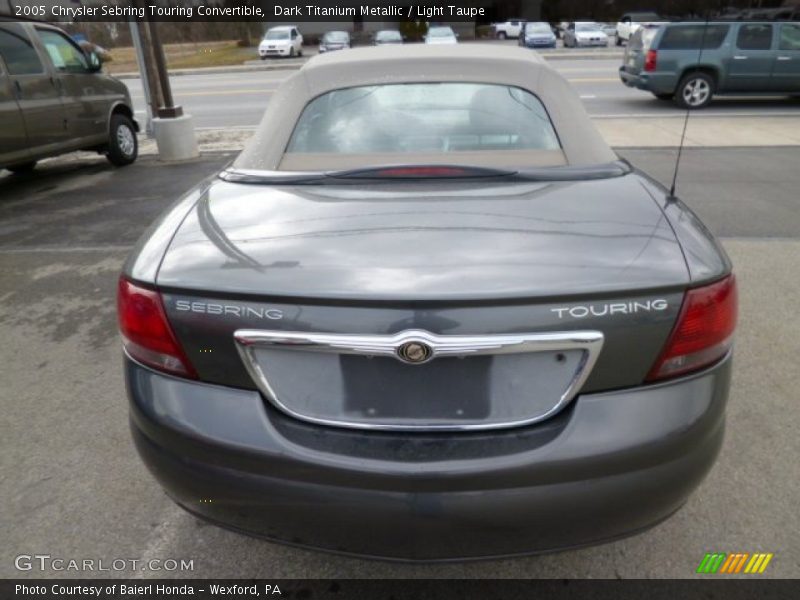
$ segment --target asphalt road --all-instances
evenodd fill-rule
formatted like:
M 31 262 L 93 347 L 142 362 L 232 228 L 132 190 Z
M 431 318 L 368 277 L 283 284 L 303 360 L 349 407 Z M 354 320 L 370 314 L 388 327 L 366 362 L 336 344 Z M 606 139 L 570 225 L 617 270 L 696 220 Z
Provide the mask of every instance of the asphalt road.
M 718 462 L 705 482 L 675 516 L 645 534 L 600 546 L 546 556 L 462 564 L 410 565 L 359 560 L 281 546 L 231 533 L 196 520 L 171 504 L 137 458 L 129 436 L 114 304 L 116 276 L 131 245 L 157 214 L 179 194 L 229 160 L 227 155 L 209 155 L 188 163 L 165 166 L 150 158 L 124 169 L 111 169 L 103 159 L 44 163 L 33 176 L 0 176 L 0 423 L 2 489 L 0 577 L 157 576 L 351 578 L 370 577 L 691 577 L 706 551 L 775 552 L 765 577 L 800 577 L 800 512 L 796 509 L 800 490 L 800 396 L 796 380 L 800 340 L 798 259 L 800 255 L 799 148 L 784 148 L 686 150 L 680 191 L 723 241 L 734 261 L 740 285 L 741 316 L 726 440 Z M 16 555 L 39 553 L 67 559 L 193 559 L 194 572 L 17 572 L 13 566 Z M 663 180 L 669 177 L 670 151 L 625 150 L 625 155 Z
M 259 122 L 271 95 L 281 81 L 291 74 L 293 70 L 278 70 L 172 76 L 171 80 L 176 102 L 194 117 L 196 128 L 252 128 Z M 682 117 L 685 113 L 670 102 L 658 101 L 651 94 L 623 86 L 617 74 L 620 60 L 588 58 L 576 59 L 560 58 L 549 62 L 573 84 L 583 100 L 589 114 L 595 118 L 625 117 L 638 118 L 665 117 Z M 693 117 L 702 119 L 715 117 L 800 115 L 800 101 L 783 97 L 768 98 L 721 98 L 707 109 L 693 113 Z M 139 79 L 125 79 L 130 89 L 139 118 L 145 115 L 144 96 Z

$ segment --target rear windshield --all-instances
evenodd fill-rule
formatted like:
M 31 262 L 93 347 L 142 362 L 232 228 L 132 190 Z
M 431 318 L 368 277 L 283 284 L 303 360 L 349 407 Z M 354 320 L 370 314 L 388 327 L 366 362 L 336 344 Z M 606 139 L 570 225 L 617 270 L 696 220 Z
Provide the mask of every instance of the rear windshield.
M 288 144 L 287 153 L 322 153 L 355 154 L 383 153 L 400 154 L 440 152 L 511 150 L 546 150 L 561 149 L 558 140 L 545 108 L 533 94 L 519 88 L 500 85 L 465 83 L 416 83 L 356 87 L 332 91 L 314 99 L 304 109 Z
M 433 28 L 430 28 L 428 32 L 428 37 L 452 37 L 454 34 L 452 29 L 448 27 L 437 27 Z
M 289 31 L 285 30 L 279 30 L 275 31 L 271 30 L 265 34 L 264 39 L 267 40 L 280 40 L 289 39 Z
M 376 34 L 376 39 L 382 41 L 393 41 L 402 39 L 401 34 L 397 31 L 381 31 Z
M 728 33 L 729 25 L 678 25 L 666 27 L 658 49 L 669 50 L 685 50 L 716 49 L 720 47 Z
M 531 33 L 552 33 L 552 32 L 548 24 L 542 23 L 532 23 L 527 25 L 526 32 Z
M 346 42 L 350 39 L 348 33 L 344 32 L 328 32 L 323 36 L 324 41 L 333 43 L 340 42 Z
M 628 46 L 632 49 L 642 49 L 646 50 L 649 49 L 655 36 L 659 29 L 658 27 L 651 27 L 643 26 L 636 30 L 636 32 L 632 35 Z

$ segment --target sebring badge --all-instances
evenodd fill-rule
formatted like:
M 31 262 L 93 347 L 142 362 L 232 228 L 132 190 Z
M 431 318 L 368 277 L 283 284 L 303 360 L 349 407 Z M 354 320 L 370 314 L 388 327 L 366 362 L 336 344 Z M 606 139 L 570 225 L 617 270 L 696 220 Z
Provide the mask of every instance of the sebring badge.
M 401 345 L 397 350 L 397 356 L 404 362 L 410 364 L 421 364 L 428 361 L 432 356 L 432 350 L 426 343 L 414 341 L 410 341 Z
M 256 307 L 245 305 L 239 305 L 212 303 L 196 301 L 175 300 L 175 310 L 182 312 L 189 312 L 213 315 L 222 315 L 231 316 L 239 318 L 256 318 L 274 320 L 279 320 L 283 318 L 283 314 L 281 310 L 272 308 Z

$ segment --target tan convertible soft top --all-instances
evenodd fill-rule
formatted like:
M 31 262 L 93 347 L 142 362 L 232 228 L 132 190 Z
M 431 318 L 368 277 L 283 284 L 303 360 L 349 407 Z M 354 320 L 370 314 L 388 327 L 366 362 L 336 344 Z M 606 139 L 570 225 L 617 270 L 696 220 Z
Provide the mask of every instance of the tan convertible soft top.
M 234 168 L 244 170 L 295 170 L 284 162 L 284 153 L 296 123 L 305 106 L 314 98 L 332 90 L 365 85 L 431 82 L 460 82 L 496 84 L 519 87 L 536 95 L 548 111 L 563 149 L 563 157 L 558 161 L 544 159 L 540 164 L 567 164 L 575 166 L 590 166 L 609 162 L 617 159 L 589 118 L 578 96 L 565 79 L 546 64 L 538 54 L 528 49 L 487 44 L 464 44 L 432 46 L 420 44 L 359 48 L 320 55 L 310 60 L 296 73 L 285 80 L 271 98 L 265 114 L 256 132 L 234 164 Z M 469 162 L 492 164 L 495 152 L 487 151 L 484 157 L 474 157 Z M 334 168 L 320 155 L 314 155 L 319 161 L 318 169 Z M 448 163 L 456 159 L 455 152 L 447 157 Z M 341 166 L 335 156 L 328 158 Z

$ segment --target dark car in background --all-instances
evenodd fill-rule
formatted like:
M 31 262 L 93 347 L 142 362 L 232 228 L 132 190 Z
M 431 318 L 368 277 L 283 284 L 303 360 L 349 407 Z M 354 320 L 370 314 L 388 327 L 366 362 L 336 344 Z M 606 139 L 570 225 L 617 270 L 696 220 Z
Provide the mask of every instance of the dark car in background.
M 519 45 L 529 48 L 555 48 L 557 39 L 549 23 L 543 22 L 524 22 L 518 41 Z
M 643 27 L 635 32 L 625 52 L 619 75 L 625 85 L 648 91 L 662 99 L 674 99 L 678 107 L 694 109 L 707 106 L 715 95 L 800 95 L 800 22 L 737 22 L 726 21 L 707 23 L 671 23 L 649 28 Z
M 723 439 L 737 307 L 733 267 L 721 247 L 690 209 L 653 180 L 617 158 L 595 127 L 572 86 L 536 53 L 515 47 L 473 44 L 361 48 L 314 57 L 278 87 L 251 142 L 230 167 L 186 194 L 143 236 L 124 266 L 118 288 L 118 311 L 133 437 L 142 459 L 172 499 L 189 512 L 223 526 L 281 541 L 339 552 L 413 560 L 469 558 L 537 552 L 600 542 L 644 530 L 676 512 L 711 469 Z
M 328 31 L 322 37 L 319 46 L 319 53 L 346 49 L 351 47 L 351 39 L 349 33 L 345 31 Z
M 16 172 L 32 170 L 40 159 L 78 150 L 91 150 L 104 154 L 113 165 L 122 166 L 135 162 L 138 153 L 137 130 L 130 93 L 124 83 L 101 72 L 101 59 L 94 53 L 84 51 L 75 40 L 60 29 L 51 25 L 0 18 L 0 167 Z

